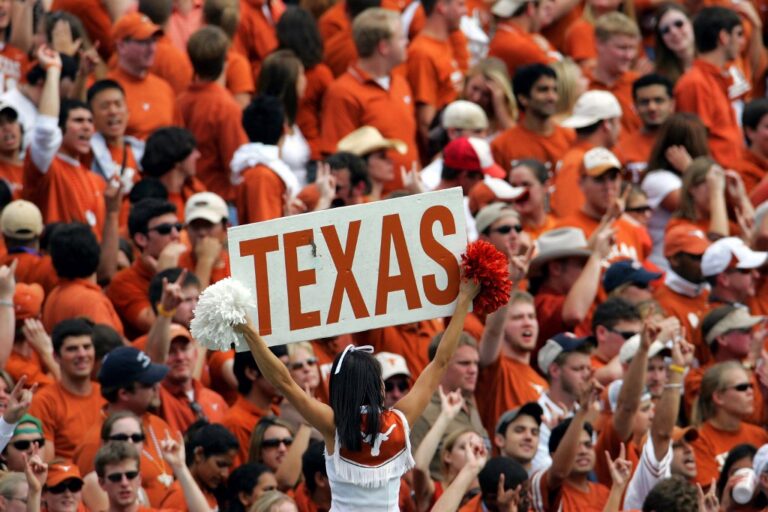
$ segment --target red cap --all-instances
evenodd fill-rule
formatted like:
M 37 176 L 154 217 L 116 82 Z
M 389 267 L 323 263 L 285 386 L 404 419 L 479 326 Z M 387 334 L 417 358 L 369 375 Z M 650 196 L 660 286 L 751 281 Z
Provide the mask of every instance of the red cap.
M 499 166 L 494 161 L 491 154 L 490 147 L 486 141 L 482 139 L 474 137 L 460 137 L 450 142 L 443 150 L 443 156 L 444 166 L 463 171 L 478 171 L 495 178 L 506 178 L 506 172 Z
M 44 290 L 39 284 L 35 283 L 28 284 L 24 283 L 17 283 L 15 289 L 13 300 L 15 313 L 17 320 L 24 320 L 28 318 L 34 318 L 39 316 L 41 312 L 41 308 L 44 298 Z
M 119 41 L 128 38 L 138 40 L 146 40 L 156 36 L 162 35 L 163 32 L 160 26 L 156 25 L 144 14 L 137 12 L 132 12 L 121 17 L 115 24 L 112 31 L 112 36 L 115 41 Z

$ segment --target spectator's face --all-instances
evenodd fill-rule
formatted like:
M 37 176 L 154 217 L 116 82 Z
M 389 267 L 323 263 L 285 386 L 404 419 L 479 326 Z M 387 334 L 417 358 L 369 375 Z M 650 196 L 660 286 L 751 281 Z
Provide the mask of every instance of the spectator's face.
M 224 222 L 214 223 L 204 219 L 195 219 L 187 224 L 187 231 L 189 235 L 190 242 L 193 248 L 197 246 L 197 244 L 205 238 L 211 237 L 223 242 L 226 237 L 226 229 L 223 223 Z
M 543 212 L 545 203 L 546 191 L 545 185 L 538 181 L 533 172 L 530 168 L 523 166 L 516 166 L 510 171 L 509 182 L 515 187 L 523 187 L 526 191 L 517 199 L 512 202 L 513 206 L 518 213 L 522 216 L 529 216 L 539 212 Z
M 465 85 L 463 94 L 465 99 L 474 103 L 482 107 L 486 113 L 492 112 L 493 108 L 491 100 L 492 97 L 491 90 L 488 84 L 491 80 L 486 78 L 481 74 L 477 74 L 468 78 Z
M 530 91 L 528 97 L 523 97 L 525 107 L 526 115 L 534 115 L 541 118 L 548 118 L 555 114 L 558 98 L 555 78 L 547 76 L 542 76 L 535 82 Z
M 650 399 L 646 401 L 642 402 L 639 408 L 634 415 L 632 428 L 633 434 L 639 438 L 641 437 L 649 431 L 655 412 L 655 408 L 653 403 Z
M 6 494 L 7 495 L 0 496 L 0 508 L 5 512 L 26 512 L 27 508 L 28 489 L 28 485 L 26 481 L 21 481 L 17 486 Z
M 658 397 L 662 395 L 663 388 L 667 381 L 667 374 L 666 367 L 663 356 L 655 356 L 649 359 L 647 369 L 646 386 L 653 397 Z
M 490 242 L 501 252 L 508 258 L 515 256 L 519 253 L 520 245 L 520 233 L 522 230 L 522 226 L 517 216 L 513 213 L 504 215 L 489 226 L 487 235 L 482 235 L 482 238 Z
M 195 449 L 195 456 L 193 467 L 193 473 L 197 481 L 201 483 L 204 487 L 211 491 L 225 485 L 231 471 L 237 451 L 233 449 L 224 454 L 211 455 L 207 457 L 203 456 L 201 447 Z
M 192 379 L 193 368 L 197 355 L 197 347 L 195 343 L 183 337 L 176 337 L 171 343 L 166 363 L 169 368 L 167 378 L 173 382 L 187 382 Z
M 453 391 L 458 389 L 464 393 L 474 393 L 477 381 L 478 373 L 479 356 L 476 348 L 467 345 L 463 345 L 457 348 L 447 368 L 442 381 L 444 391 L 447 392 Z
M 100 485 L 109 497 L 110 504 L 122 507 L 126 507 L 135 503 L 138 497 L 138 490 L 141 485 L 141 477 L 139 473 L 137 460 L 128 459 L 116 464 L 110 464 L 105 466 L 104 477 L 99 479 Z
M 20 149 L 22 140 L 21 127 L 17 120 L 12 121 L 4 116 L 0 118 L 0 153 L 9 154 L 14 153 Z
M 133 392 L 125 391 L 125 395 L 124 399 L 126 408 L 138 415 L 144 414 L 158 397 L 158 389 L 159 383 L 151 384 L 144 384 L 135 382 Z
M 680 57 L 686 56 L 688 52 L 693 49 L 694 43 L 693 27 L 687 16 L 679 10 L 675 9 L 671 9 L 664 13 L 658 21 L 658 29 L 662 39 L 667 48 Z
M 586 263 L 586 258 L 572 257 L 560 259 L 550 263 L 550 275 L 563 289 L 570 289 L 574 284 L 580 275 Z
M 179 305 L 173 318 L 173 322 L 177 323 L 188 329 L 198 302 L 200 291 L 197 286 L 188 286 L 182 289 L 182 293 L 183 301 Z
M 445 17 L 448 24 L 449 31 L 459 30 L 461 18 L 467 14 L 466 0 L 445 0 Z
M 336 191 L 335 200 L 337 200 L 345 205 L 357 204 L 357 198 L 353 190 L 351 182 L 351 174 L 348 168 L 342 168 L 344 169 L 333 170 L 332 172 L 336 179 Z
M 756 290 L 756 283 L 760 276 L 757 270 L 753 269 L 728 269 L 721 276 L 718 284 L 729 290 L 738 297 L 740 302 L 745 301 L 749 298 L 755 296 Z
M 638 194 L 631 194 L 627 201 L 625 212 L 633 219 L 643 226 L 647 227 L 647 226 L 652 214 L 652 210 L 649 205 L 647 197 L 645 194 L 640 193 Z
M 456 472 L 460 471 L 466 463 L 467 459 L 467 451 L 472 450 L 477 454 L 485 450 L 483 439 L 476 432 L 466 432 L 458 437 L 455 442 L 450 451 L 445 454 L 443 462 L 452 470 Z
M 751 329 L 747 328 L 748 329 L 732 330 L 718 337 L 716 340 L 721 346 L 721 348 L 725 347 L 736 356 L 741 358 L 746 357 L 749 353 L 752 342 L 752 334 Z
M 475 185 L 483 180 L 483 172 L 476 170 L 465 170 L 458 173 L 457 181 L 458 181 L 457 185 L 461 187 L 464 196 L 468 196 L 470 192 Z
M 586 175 L 582 176 L 580 182 L 581 188 L 586 200 L 595 211 L 601 214 L 605 213 L 611 204 L 616 201 L 621 187 L 621 177 L 618 170 L 614 169 L 605 172 L 598 176 L 594 177 Z
M 695 255 L 681 252 L 681 253 L 674 254 L 670 260 L 672 270 L 688 281 L 695 283 L 699 283 L 703 281 L 703 276 L 701 270 L 701 263 L 702 255 Z
M 694 452 L 689 444 L 684 439 L 673 443 L 673 457 L 671 465 L 671 472 L 673 476 L 678 475 L 688 480 L 691 480 L 695 478 L 697 473 L 697 469 Z
M 145 237 L 145 243 L 144 252 L 150 256 L 158 258 L 165 247 L 169 244 L 179 241 L 180 234 L 177 228 L 178 218 L 175 213 L 168 213 L 152 218 L 148 223 L 148 230 Z
M 393 407 L 397 402 L 407 394 L 410 389 L 410 383 L 409 378 L 405 375 L 396 375 L 387 379 L 384 383 L 384 406 L 387 408 Z
M 731 30 L 728 34 L 725 41 L 726 59 L 728 60 L 732 60 L 738 57 L 745 43 L 744 30 L 742 25 L 738 25 Z
M 713 402 L 717 408 L 725 412 L 731 416 L 743 419 L 753 413 L 754 409 L 754 391 L 752 382 L 746 372 L 740 368 L 732 368 L 724 373 L 722 377 L 722 385 L 719 390 L 713 393 Z
M 395 175 L 394 165 L 391 159 L 387 155 L 386 149 L 369 154 L 366 159 L 370 178 L 375 182 L 385 183 L 394 179 Z
M 240 501 L 245 507 L 247 511 L 253 503 L 262 495 L 266 492 L 276 490 L 278 486 L 274 473 L 268 471 L 261 474 L 258 479 L 256 484 L 252 490 L 250 495 L 248 495 L 244 501 L 243 497 L 243 493 L 241 493 Z
M 595 460 L 595 453 L 591 436 L 589 434 L 585 429 L 581 431 L 576 456 L 572 470 L 572 473 L 576 475 L 583 475 L 589 473 L 594 468 Z
M 196 172 L 196 163 L 200 156 L 200 152 L 195 148 L 185 159 L 180 162 L 176 164 L 176 168 L 181 171 L 184 176 L 188 178 L 195 176 Z
M 631 321 L 621 320 L 611 329 L 601 325 L 596 326 L 596 334 L 599 344 L 609 358 L 615 357 L 626 340 L 635 334 L 639 333 L 643 324 L 639 321 Z
M 745 132 L 751 142 L 751 146 L 757 149 L 762 154 L 768 154 L 768 115 L 764 115 L 760 120 L 755 128 L 745 127 Z M 2 124 L 0 124 L 0 129 L 2 128 Z
M 592 375 L 592 369 L 589 355 L 584 353 L 575 352 L 568 355 L 563 365 L 559 367 L 559 378 L 563 391 L 573 396 L 578 396 L 587 385 Z
M 0 29 L 6 29 L 9 25 L 11 21 L 12 0 L 0 0 Z
M 92 368 L 94 363 L 95 355 L 92 339 L 89 335 L 67 337 L 63 342 L 57 358 L 61 368 L 61 372 L 71 378 L 79 379 L 90 378 Z
M 539 328 L 534 305 L 526 302 L 519 301 L 514 303 L 510 306 L 506 324 L 504 328 L 505 339 L 512 350 L 523 352 L 530 352 L 534 350 L 539 332 Z
M 24 457 L 28 458 L 38 453 L 40 448 L 45 445 L 45 441 L 43 435 L 38 432 L 32 432 L 30 433 L 20 433 L 12 437 L 4 452 L 4 456 L 9 470 L 12 471 L 24 472 L 26 465 Z M 18 428 L 23 429 L 36 429 L 37 427 L 32 423 L 21 423 Z
M 126 39 L 117 43 L 117 49 L 120 63 L 131 72 L 136 72 L 143 73 L 149 70 L 154 63 L 155 59 L 157 44 L 155 37 L 149 39 L 141 40 Z
M 125 133 L 127 127 L 128 113 L 125 97 L 121 91 L 117 89 L 106 89 L 96 95 L 91 102 L 91 107 L 93 111 L 93 118 L 96 131 L 104 135 L 106 139 L 122 137 Z
M 266 429 L 262 440 L 261 449 L 261 461 L 273 471 L 277 471 L 284 459 L 293 440 L 293 436 L 287 428 L 277 425 L 272 425 Z
M 114 436 L 115 441 L 123 440 L 134 445 L 138 452 L 142 453 L 144 442 L 142 441 L 136 442 L 131 439 L 131 436 L 142 435 L 142 429 L 136 419 L 129 417 L 118 419 L 113 423 L 110 433 L 110 442 Z
M 634 100 L 635 106 L 642 121 L 647 128 L 658 128 L 674 111 L 674 101 L 667 92 L 666 88 L 662 85 L 650 85 L 637 90 Z
M 55 493 L 50 490 L 45 491 L 42 497 L 45 503 L 48 512 L 76 512 L 82 500 L 82 491 L 73 492 L 65 486 L 63 492 Z M 78 480 L 71 478 L 61 483 L 64 484 L 76 485 Z
M 556 4 L 555 0 L 540 0 L 536 9 L 535 24 L 536 31 L 540 30 L 550 25 L 554 20 L 556 12 Z
M 497 441 L 502 455 L 510 457 L 525 465 L 531 462 L 536 454 L 539 442 L 539 438 L 540 426 L 533 417 L 526 415 L 521 415 L 508 425 L 504 438 L 497 434 Z
M 394 67 L 404 62 L 406 58 L 406 50 L 408 43 L 408 39 L 404 32 L 399 18 L 393 21 L 391 30 L 393 35 L 386 41 L 385 48 L 390 66 Z
M 637 55 L 639 41 L 637 37 L 620 34 L 616 34 L 609 37 L 607 41 L 597 41 L 596 45 L 598 57 L 598 67 L 604 70 L 611 75 L 620 75 L 630 70 L 633 62 Z
M 314 391 L 318 387 L 320 380 L 319 369 L 317 363 L 317 359 L 313 354 L 303 348 L 297 348 L 289 358 L 288 366 L 292 377 L 302 389 L 308 388 Z
M 76 155 L 87 155 L 90 151 L 90 141 L 94 131 L 93 118 L 92 114 L 88 109 L 82 108 L 76 108 L 69 111 L 63 134 L 62 147 L 66 152 Z

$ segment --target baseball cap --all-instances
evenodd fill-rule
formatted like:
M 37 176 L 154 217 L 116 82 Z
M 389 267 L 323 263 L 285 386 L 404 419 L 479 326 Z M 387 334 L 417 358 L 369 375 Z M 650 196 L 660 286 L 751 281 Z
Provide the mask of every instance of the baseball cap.
M 589 344 L 593 344 L 593 340 L 588 337 L 578 337 L 569 332 L 564 332 L 558 334 L 547 340 L 545 344 L 540 350 L 537 358 L 539 367 L 544 374 L 548 376 L 548 368 L 561 353 L 576 351 Z
M 479 211 L 475 218 L 476 227 L 478 232 L 482 233 L 496 221 L 506 216 L 513 217 L 519 221 L 519 214 L 508 204 L 499 202 L 495 202 L 486 206 Z
M 15 200 L 8 204 L 2 211 L 0 215 L 0 225 L 3 235 L 21 240 L 27 240 L 35 238 L 41 234 L 44 226 L 41 212 L 37 206 L 30 202 L 25 200 Z
M 116 22 L 112 30 L 112 36 L 114 40 L 119 41 L 128 38 L 138 40 L 146 40 L 156 36 L 162 35 L 163 31 L 161 27 L 155 24 L 144 14 L 137 12 L 133 12 L 124 15 Z
M 161 381 L 168 372 L 168 366 L 152 363 L 148 355 L 142 351 L 130 346 L 122 346 L 114 349 L 105 356 L 98 374 L 98 379 L 102 387 L 116 387 L 136 382 L 148 385 L 154 384 Z
M 47 488 L 54 487 L 68 479 L 75 479 L 83 482 L 78 466 L 70 460 L 65 461 L 60 461 L 53 463 L 49 463 L 48 468 L 48 476 L 45 484 Z
M 598 90 L 592 90 L 584 93 L 579 97 L 574 107 L 572 115 L 561 123 L 563 127 L 576 128 L 582 128 L 593 125 L 599 121 L 609 119 L 620 117 L 622 116 L 622 109 L 616 97 L 610 92 Z
M 404 375 L 408 377 L 412 377 L 404 357 L 398 354 L 387 352 L 380 352 L 375 355 L 382 367 L 382 380 L 385 380 L 396 375 Z
M 537 402 L 528 402 L 521 406 L 510 410 L 502 414 L 497 423 L 495 432 L 499 434 L 504 435 L 508 425 L 522 415 L 526 415 L 531 417 L 540 425 L 542 421 L 543 409 Z
M 42 305 L 45 295 L 43 288 L 37 283 L 28 283 L 16 283 L 13 301 L 15 314 L 17 320 L 24 320 L 28 318 L 34 318 L 40 315 Z
M 38 433 L 42 436 L 44 432 L 42 423 L 40 419 L 27 413 L 23 415 L 19 422 L 16 425 L 13 431 L 13 436 L 24 434 Z M 30 423 L 35 427 L 29 427 Z
M 181 338 L 190 341 L 194 340 L 191 333 L 184 327 L 176 323 L 170 323 L 170 329 L 169 338 L 171 342 Z M 136 339 L 132 344 L 133 347 L 140 350 L 145 350 L 147 341 L 147 336 L 143 336 Z
M 480 130 L 487 129 L 489 124 L 487 116 L 484 110 L 478 105 L 472 102 L 464 100 L 456 100 L 448 105 L 444 110 L 442 116 L 442 127 L 446 129 L 453 128 L 471 130 Z
M 609 293 L 620 286 L 627 283 L 646 286 L 651 282 L 661 277 L 663 274 L 647 271 L 639 262 L 632 260 L 620 260 L 610 265 L 603 277 L 603 286 L 606 292 Z
M 218 195 L 212 192 L 202 192 L 192 195 L 187 201 L 185 207 L 185 220 L 187 224 L 194 220 L 203 219 L 215 224 L 219 223 L 228 218 L 228 208 L 226 202 Z
M 620 171 L 622 166 L 617 157 L 610 151 L 603 147 L 596 147 L 587 151 L 584 155 L 580 170 L 589 177 L 597 177 L 610 170 L 614 169 Z
M 407 145 L 404 141 L 397 139 L 391 139 L 385 138 L 374 126 L 363 126 L 343 137 L 337 144 L 337 151 L 344 152 L 348 152 L 360 156 L 364 156 L 376 151 L 384 149 L 393 149 L 400 154 L 405 154 L 407 151 Z
M 460 137 L 453 140 L 446 145 L 443 151 L 443 158 L 444 166 L 464 171 L 478 171 L 495 178 L 505 178 L 506 172 L 493 160 L 489 144 L 485 140 L 475 137 Z
M 507 18 L 512 16 L 520 7 L 530 0 L 498 0 L 493 6 L 491 10 L 492 14 L 499 17 L 503 18 Z
M 618 405 L 618 400 L 622 385 L 623 385 L 623 380 L 619 379 L 619 380 L 612 381 L 608 387 L 607 393 L 608 403 L 610 407 L 611 412 L 615 412 Z M 640 402 L 648 401 L 652 398 L 650 393 L 647 388 L 644 388 L 640 398 Z
M 10 114 L 13 120 L 18 119 L 18 112 L 15 107 L 11 104 L 0 100 L 0 114 L 4 114 L 7 110 Z
M 698 430 L 694 427 L 691 426 L 687 427 L 681 427 L 675 426 L 673 429 L 672 436 L 671 436 L 673 443 L 681 440 L 685 440 L 687 442 L 691 442 L 697 439 L 699 436 Z
M 702 255 L 710 245 L 710 242 L 703 231 L 689 224 L 678 224 L 667 231 L 664 238 L 664 256 L 668 258 L 682 252 L 695 255 Z
M 743 329 L 750 329 L 765 319 L 765 316 L 754 316 L 750 315 L 749 310 L 745 307 L 726 305 L 714 309 L 705 316 L 702 322 L 702 333 L 706 342 L 710 344 L 718 337 L 731 331 Z
M 639 348 L 641 340 L 641 334 L 636 334 L 623 343 L 619 351 L 619 359 L 621 363 L 628 364 L 635 356 Z M 671 355 L 671 349 L 667 348 L 663 342 L 657 340 L 652 342 L 649 348 L 648 355 L 649 359 L 658 355 Z
M 703 254 L 701 266 L 702 274 L 707 277 L 714 276 L 723 272 L 729 268 L 744 269 L 754 269 L 760 267 L 765 264 L 768 257 L 768 252 L 762 252 L 754 251 L 747 246 L 741 238 L 733 237 L 726 237 L 713 242 L 706 250 Z

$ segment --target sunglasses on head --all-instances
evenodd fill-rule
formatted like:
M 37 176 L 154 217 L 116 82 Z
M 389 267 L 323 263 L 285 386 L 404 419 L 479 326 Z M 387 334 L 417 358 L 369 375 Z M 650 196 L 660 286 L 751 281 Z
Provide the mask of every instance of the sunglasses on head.
M 293 441 L 289 436 L 288 438 L 284 438 L 264 439 L 262 442 L 262 448 L 276 448 L 283 444 L 287 447 L 290 447 Z
M 163 223 L 148 229 L 151 231 L 155 231 L 161 235 L 167 235 L 171 233 L 175 228 L 177 232 L 181 232 L 183 229 L 183 224 L 179 222 L 175 223 Z
M 660 35 L 667 35 L 671 31 L 673 27 L 679 29 L 683 28 L 685 21 L 681 19 L 678 19 L 667 25 L 660 27 Z
M 33 443 L 37 444 L 39 448 L 44 447 L 45 443 L 44 437 L 39 439 L 29 440 L 21 440 L 15 441 L 10 443 L 15 449 L 21 451 L 25 451 L 29 449 Z
M 47 487 L 47 492 L 54 494 L 61 494 L 68 490 L 73 493 L 76 493 L 82 490 L 83 485 L 83 481 L 73 478 L 71 478 L 51 487 Z
M 504 225 L 497 228 L 491 230 L 492 232 L 502 234 L 509 234 L 513 230 L 518 234 L 522 232 L 523 228 L 519 223 L 515 225 Z
M 297 370 L 301 369 L 306 366 L 309 367 L 314 367 L 317 363 L 317 358 L 311 357 L 305 360 L 293 362 L 292 363 L 288 363 L 288 367 L 292 370 Z
M 123 441 L 121 442 L 132 441 L 130 442 L 135 443 L 144 442 L 145 438 L 144 434 L 140 433 L 128 434 L 120 433 L 122 434 L 115 434 L 108 437 L 108 440 L 113 441 Z
M 133 480 L 139 475 L 139 471 L 127 471 L 123 472 L 112 473 L 105 476 L 109 481 L 114 483 L 118 483 L 122 482 L 124 476 L 129 481 Z
M 749 382 L 745 382 L 747 383 L 742 383 L 732 386 L 725 388 L 727 391 L 727 389 L 731 389 L 735 390 L 739 392 L 745 392 L 748 390 L 753 389 L 753 383 Z
M 396 388 L 401 392 L 405 392 L 409 390 L 410 387 L 408 382 L 403 380 L 395 382 L 385 382 L 385 392 L 392 392 Z

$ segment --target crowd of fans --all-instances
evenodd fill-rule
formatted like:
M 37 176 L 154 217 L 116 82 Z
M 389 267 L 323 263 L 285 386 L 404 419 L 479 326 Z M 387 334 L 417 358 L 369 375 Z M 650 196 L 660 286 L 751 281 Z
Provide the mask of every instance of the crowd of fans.
M 300 0 L 299 5 L 276 0 L 0 0 L 0 511 L 326 511 L 333 510 L 474 511 L 756 511 L 768 508 L 768 212 L 767 5 L 761 0 L 654 1 L 641 0 Z M 507 257 L 513 289 L 508 303 L 490 315 L 465 312 L 472 295 L 463 286 L 455 315 L 265 349 L 251 333 L 251 352 L 208 352 L 188 331 L 202 290 L 230 275 L 227 227 L 455 187 L 463 193 L 468 238 L 488 241 Z M 340 471 L 367 442 L 373 456 L 403 447 L 402 478 L 367 491 L 340 484 Z M 382 408 L 382 432 L 335 431 L 325 402 L 343 425 L 341 381 L 352 392 L 371 393 L 365 407 Z M 366 365 L 382 389 L 358 389 L 349 374 Z

